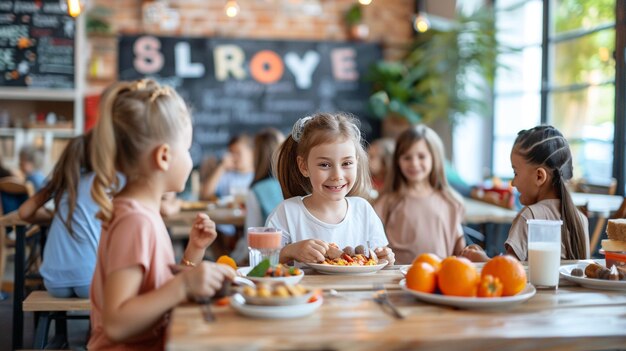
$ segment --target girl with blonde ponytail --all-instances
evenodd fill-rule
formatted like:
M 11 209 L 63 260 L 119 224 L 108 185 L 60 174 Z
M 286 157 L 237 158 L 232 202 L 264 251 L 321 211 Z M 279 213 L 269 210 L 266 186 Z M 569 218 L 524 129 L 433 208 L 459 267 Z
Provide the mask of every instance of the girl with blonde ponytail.
M 182 261 L 189 269 L 174 277 L 169 267 L 175 263 L 172 244 L 159 212 L 161 198 L 165 192 L 181 192 L 193 166 L 189 152 L 191 146 L 192 130 L 190 115 L 182 99 L 175 91 L 152 80 L 141 80 L 132 82 L 120 82 L 109 88 L 103 96 L 100 118 L 93 131 L 90 155 L 95 176 L 91 191 L 92 196 L 101 209 L 97 217 L 102 221 L 102 232 L 90 295 L 92 307 L 89 349 L 164 349 L 164 338 L 169 310 L 188 298 L 205 299 L 214 295 L 226 279 L 233 279 L 235 274 L 230 267 L 202 261 L 206 249 L 216 238 L 215 223 L 205 214 L 199 214 L 194 223 Z M 116 176 L 118 172 L 124 175 L 126 183 L 121 190 Z

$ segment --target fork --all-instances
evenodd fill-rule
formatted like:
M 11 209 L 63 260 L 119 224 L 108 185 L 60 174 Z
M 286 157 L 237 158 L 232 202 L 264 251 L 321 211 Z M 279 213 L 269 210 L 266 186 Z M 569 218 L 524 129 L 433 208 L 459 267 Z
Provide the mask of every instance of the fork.
M 395 305 L 393 305 L 389 299 L 389 297 L 385 287 L 381 284 L 374 284 L 374 301 L 380 305 L 384 311 L 386 306 L 388 310 L 391 311 L 392 315 L 398 319 L 403 319 L 406 317 L 401 313 L 400 312 Z

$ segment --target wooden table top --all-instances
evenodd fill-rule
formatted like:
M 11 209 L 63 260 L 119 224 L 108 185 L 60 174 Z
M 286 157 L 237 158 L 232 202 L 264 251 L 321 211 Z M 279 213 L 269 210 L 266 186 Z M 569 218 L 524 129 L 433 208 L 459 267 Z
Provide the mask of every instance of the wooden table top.
M 517 211 L 505 208 L 471 198 L 464 198 L 465 215 L 464 220 L 465 223 L 477 224 L 484 223 L 496 223 L 511 224 L 513 220 L 517 215 Z
M 461 349 L 469 350 L 500 349 L 563 349 L 574 350 L 619 348 L 626 345 L 626 294 L 622 291 L 590 290 L 562 281 L 557 291 L 538 291 L 536 295 L 524 303 L 511 308 L 492 311 L 464 310 L 420 302 L 396 287 L 389 292 L 390 298 L 405 316 L 405 320 L 397 320 L 386 313 L 372 299 L 372 283 L 379 282 L 395 286 L 402 276 L 398 270 L 390 269 L 371 275 L 355 276 L 306 274 L 302 283 L 310 287 L 325 289 L 324 304 L 313 314 L 303 318 L 278 320 L 268 319 L 252 319 L 239 315 L 229 306 L 212 308 L 217 318 L 217 322 L 209 323 L 203 321 L 200 307 L 193 305 L 179 306 L 173 311 L 167 346 L 168 350 L 243 349 L 333 349 L 341 350 L 434 349 Z M 327 294 L 329 288 L 341 290 L 339 297 Z
M 245 221 L 245 212 L 244 210 L 228 208 L 208 208 L 204 210 L 199 210 L 195 209 L 191 210 L 183 210 L 175 214 L 163 217 L 166 226 L 191 226 L 196 217 L 197 214 L 202 212 L 208 214 L 211 219 L 217 224 L 232 224 L 238 226 L 243 226 Z

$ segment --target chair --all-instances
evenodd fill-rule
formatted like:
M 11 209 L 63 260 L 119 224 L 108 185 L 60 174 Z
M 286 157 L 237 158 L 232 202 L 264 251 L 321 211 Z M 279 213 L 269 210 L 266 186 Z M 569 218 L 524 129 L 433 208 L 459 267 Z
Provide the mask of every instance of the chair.
M 16 210 L 26 199 L 34 193 L 34 189 L 30 186 L 19 179 L 15 177 L 6 177 L 0 179 L 0 216 Z M 6 267 L 7 258 L 14 242 L 8 238 L 8 233 L 11 231 L 4 227 L 0 227 L 0 286 L 3 280 Z
M 584 179 L 573 182 L 573 187 L 574 191 L 578 192 L 596 194 L 615 195 L 617 187 L 617 181 L 615 178 L 611 178 L 608 182 L 601 183 L 589 182 Z M 600 213 L 597 217 L 597 221 L 593 231 L 590 237 L 590 250 L 592 254 L 594 253 L 606 224 L 609 216 Z M 587 207 L 585 204 L 581 209 L 585 215 L 589 216 L 589 211 L 587 211 Z

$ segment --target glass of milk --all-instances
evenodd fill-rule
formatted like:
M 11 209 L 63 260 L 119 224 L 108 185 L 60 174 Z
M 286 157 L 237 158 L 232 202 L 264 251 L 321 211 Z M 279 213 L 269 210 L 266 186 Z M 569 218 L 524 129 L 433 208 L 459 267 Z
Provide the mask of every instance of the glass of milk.
M 559 280 L 559 272 L 561 253 L 561 231 L 562 221 L 558 220 L 540 220 L 533 219 L 527 220 L 528 228 L 528 256 L 529 280 L 536 288 L 551 289 L 557 289 Z

